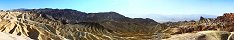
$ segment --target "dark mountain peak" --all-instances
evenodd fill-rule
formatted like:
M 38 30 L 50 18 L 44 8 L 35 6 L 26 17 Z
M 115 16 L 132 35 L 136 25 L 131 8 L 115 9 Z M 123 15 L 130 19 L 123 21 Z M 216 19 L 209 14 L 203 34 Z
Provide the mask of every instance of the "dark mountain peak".
M 200 20 L 204 20 L 205 18 L 201 16 L 200 19 Z
M 100 18 L 128 18 L 116 12 L 100 12 L 98 13 L 88 13 L 87 17 L 91 17 Z

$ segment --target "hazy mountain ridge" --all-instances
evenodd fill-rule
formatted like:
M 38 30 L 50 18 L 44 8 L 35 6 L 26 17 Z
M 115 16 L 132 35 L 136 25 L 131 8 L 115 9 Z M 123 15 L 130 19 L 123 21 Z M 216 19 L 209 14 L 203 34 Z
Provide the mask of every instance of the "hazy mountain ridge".
M 151 15 L 146 15 L 142 17 L 146 17 L 154 19 L 156 21 L 161 23 L 170 21 L 171 22 L 185 21 L 196 20 L 197 22 L 200 18 L 198 17 L 202 17 L 200 16 L 207 18 L 214 18 L 219 17 L 215 15 L 203 14 L 186 14 L 188 15 L 184 14 L 171 15 L 167 15 L 153 14 L 149 14 Z

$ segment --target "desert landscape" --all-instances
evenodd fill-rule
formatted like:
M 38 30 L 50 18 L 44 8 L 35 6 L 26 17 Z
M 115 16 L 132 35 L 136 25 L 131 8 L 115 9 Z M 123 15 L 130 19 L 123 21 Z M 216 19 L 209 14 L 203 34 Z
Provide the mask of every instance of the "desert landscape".
M 0 3 L 0 40 L 234 40 L 234 5 L 234 0 L 1 0 Z
M 116 12 L 109 12 L 91 13 L 87 13 L 71 9 L 57 9 L 46 8 L 42 9 L 24 9 L 6 10 L 2 10 L 0 13 L 0 31 L 3 32 L 1 35 L 9 35 L 9 38 L 13 39 L 38 40 L 233 40 L 234 22 L 234 13 L 224 13 L 223 16 L 219 16 L 216 18 L 205 18 L 201 16 L 199 21 L 195 21 L 193 20 L 189 21 L 169 22 L 159 23 L 149 18 L 130 18 L 120 14 Z M 10 35 L 15 35 L 11 38 Z M 4 34 L 4 33 L 10 33 L 8 34 Z

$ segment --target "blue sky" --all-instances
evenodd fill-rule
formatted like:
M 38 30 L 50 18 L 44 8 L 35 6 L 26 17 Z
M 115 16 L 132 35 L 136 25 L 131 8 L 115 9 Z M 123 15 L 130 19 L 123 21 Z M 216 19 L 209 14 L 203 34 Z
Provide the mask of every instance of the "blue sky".
M 128 17 L 146 17 L 149 15 L 185 15 L 202 14 L 217 15 L 221 15 L 224 13 L 234 12 L 234 0 L 1 0 L 0 3 L 0 9 L 4 9 L 5 10 L 9 9 L 26 8 L 61 8 L 61 9 L 65 8 L 74 9 L 85 12 L 105 12 L 114 11 L 124 15 Z

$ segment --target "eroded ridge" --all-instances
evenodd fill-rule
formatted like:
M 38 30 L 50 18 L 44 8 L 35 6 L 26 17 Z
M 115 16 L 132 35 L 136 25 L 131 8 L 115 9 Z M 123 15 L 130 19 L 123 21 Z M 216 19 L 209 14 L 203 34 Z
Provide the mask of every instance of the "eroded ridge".
M 155 22 L 151 22 L 149 21 L 153 21 L 149 19 L 133 19 L 122 16 L 113 16 L 116 15 L 120 15 L 113 12 L 108 12 L 108 14 L 99 14 L 92 14 L 94 13 L 88 14 L 78 14 L 83 12 L 75 12 L 74 14 L 73 11 L 66 11 L 61 13 L 58 9 L 57 11 L 61 14 L 51 13 L 46 13 L 48 10 L 46 12 L 40 11 L 41 12 L 37 11 L 33 10 L 35 11 L 18 11 L 0 12 L 0 31 L 3 32 L 9 33 L 15 35 L 19 35 L 25 37 L 30 37 L 31 39 L 42 40 L 52 40 L 50 39 L 59 40 L 69 39 L 74 40 L 121 40 L 119 39 L 126 40 L 130 40 L 149 39 L 155 39 L 160 38 L 156 35 L 162 30 L 157 30 L 160 29 L 166 29 L 163 27 L 159 27 L 162 26 L 162 25 Z M 107 17 L 103 16 L 99 16 L 101 15 L 111 15 Z M 101 17 L 101 19 L 95 19 L 95 17 Z M 68 14 L 64 14 L 68 12 L 68 13 L 71 12 L 73 13 Z M 65 16 L 61 16 L 60 14 L 67 15 Z M 71 16 L 75 16 L 71 18 L 67 18 Z M 81 18 L 75 18 L 77 17 L 83 17 Z M 149 22 L 149 23 L 145 23 L 145 22 Z M 69 15 L 72 14 L 74 15 Z M 81 16 L 76 16 L 79 15 Z M 94 21 L 97 20 L 99 21 Z

